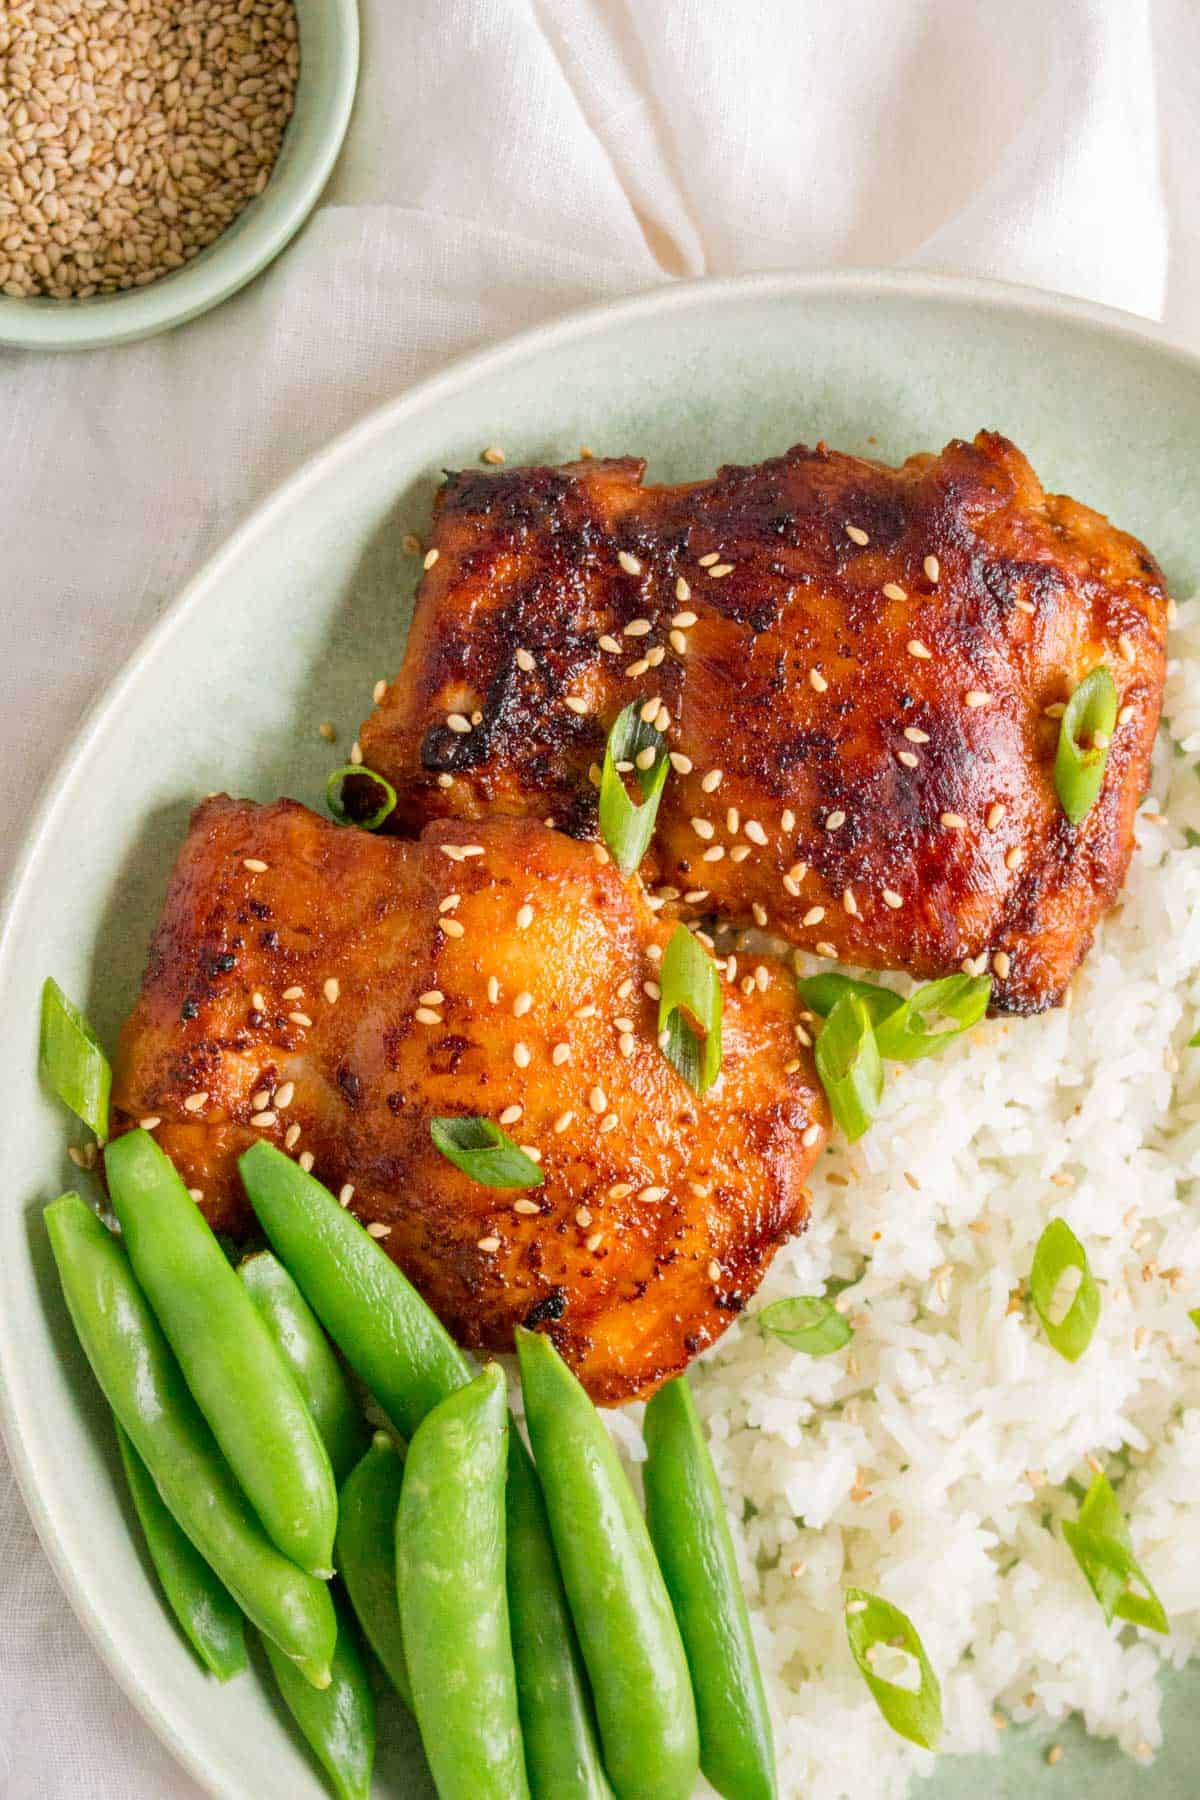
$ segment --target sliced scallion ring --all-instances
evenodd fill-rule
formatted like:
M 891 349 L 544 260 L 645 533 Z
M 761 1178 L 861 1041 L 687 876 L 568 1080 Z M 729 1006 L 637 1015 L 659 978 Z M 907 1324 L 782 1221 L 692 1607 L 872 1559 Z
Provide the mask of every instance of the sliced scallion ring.
M 104 1144 L 108 1136 L 111 1069 L 103 1049 L 84 1016 L 51 977 L 46 979 L 42 992 L 40 1023 L 39 1062 L 43 1077 L 54 1092 L 95 1135 L 98 1142 Z
M 703 1094 L 715 1081 L 722 1063 L 722 998 L 720 980 L 714 960 L 688 928 L 680 924 L 669 941 L 661 963 L 658 1035 L 667 1034 L 662 1052 L 684 1080 L 697 1094 Z
M 759 1324 L 769 1333 L 791 1348 L 812 1356 L 826 1356 L 844 1347 L 854 1337 L 853 1329 L 845 1317 L 828 1298 L 803 1296 L 779 1300 L 762 1309 L 758 1315 Z
M 875 1026 L 903 1005 L 903 997 L 888 988 L 835 972 L 824 972 L 798 980 L 797 987 L 804 1004 L 816 1015 L 826 1018 L 843 995 L 855 994 L 863 1001 Z
M 846 1592 L 846 1625 L 851 1652 L 886 1722 L 901 1736 L 926 1749 L 936 1750 L 943 1730 L 940 1687 L 918 1633 L 907 1616 L 887 1601 L 852 1587 Z M 911 1672 L 920 1678 L 914 1686 L 878 1672 L 878 1666 L 888 1667 L 890 1659 L 899 1660 L 898 1653 L 903 1653 Z
M 1029 1279 L 1030 1294 L 1048 1340 L 1057 1352 L 1071 1362 L 1077 1361 L 1091 1341 L 1100 1313 L 1100 1295 L 1083 1246 L 1064 1220 L 1056 1217 L 1047 1224 L 1037 1243 Z M 1072 1267 L 1080 1272 L 1079 1285 L 1065 1314 L 1056 1319 L 1054 1303 L 1063 1276 Z
M 1195 1308 L 1188 1311 L 1188 1317 L 1198 1330 L 1200 1330 L 1200 1308 Z
M 924 984 L 899 1006 L 891 1009 L 877 1025 L 876 1034 L 880 1054 L 885 1060 L 912 1061 L 938 1054 L 950 1043 L 980 1021 L 986 1012 L 991 993 L 991 977 L 958 974 Z M 940 1019 L 951 1021 L 936 1029 L 933 1023 Z
M 640 865 L 653 832 L 662 790 L 670 766 L 665 739 L 654 724 L 642 720 L 637 703 L 632 703 L 619 714 L 610 731 L 606 743 L 599 798 L 599 822 L 602 838 L 622 872 L 628 874 Z M 631 763 L 642 797 L 640 805 L 631 799 L 617 763 Z M 639 760 L 648 749 L 655 752 L 647 767 L 642 767 Z
M 864 1135 L 877 1109 L 883 1092 L 883 1066 L 867 1007 L 859 996 L 849 992 L 836 1002 L 817 1040 L 815 1052 L 816 1067 L 836 1121 L 851 1142 Z
M 1110 1624 L 1114 1616 L 1162 1634 L 1170 1633 L 1166 1613 L 1134 1556 L 1129 1531 L 1118 1501 L 1106 1475 L 1098 1474 L 1081 1503 L 1076 1520 L 1062 1522 L 1063 1535 Z
M 542 1170 L 502 1129 L 486 1118 L 474 1115 L 431 1118 L 430 1133 L 434 1145 L 445 1158 L 481 1185 L 498 1188 L 523 1188 L 541 1185 L 545 1179 Z
M 1061 720 L 1054 770 L 1055 786 L 1061 805 L 1072 825 L 1078 825 L 1092 809 L 1100 793 L 1108 757 L 1108 747 L 1118 712 L 1118 695 L 1111 673 L 1103 664 L 1092 670 L 1074 689 Z
M 346 764 L 332 772 L 327 781 L 326 802 L 332 816 L 339 824 L 352 824 L 367 830 L 377 830 L 396 808 L 397 794 L 389 782 L 375 771 L 361 764 Z

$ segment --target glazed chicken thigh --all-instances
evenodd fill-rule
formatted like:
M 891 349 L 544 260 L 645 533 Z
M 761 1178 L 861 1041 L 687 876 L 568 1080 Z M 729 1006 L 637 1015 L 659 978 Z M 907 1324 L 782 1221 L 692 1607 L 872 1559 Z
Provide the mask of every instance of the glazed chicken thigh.
M 532 820 L 434 824 L 418 842 L 400 842 L 329 824 L 291 800 L 264 806 L 217 797 L 198 807 L 172 876 L 138 1003 L 122 1034 L 114 1087 L 116 1130 L 142 1122 L 176 1163 L 214 1228 L 240 1235 L 249 1223 L 235 1158 L 259 1136 L 289 1151 L 353 1208 L 463 1344 L 507 1351 L 517 1322 L 546 1327 L 598 1402 L 614 1403 L 654 1387 L 720 1334 L 753 1293 L 780 1242 L 806 1219 L 806 1175 L 823 1142 L 826 1108 L 798 1027 L 793 980 L 767 961 L 755 980 L 725 982 L 722 1074 L 701 1098 L 685 1085 L 657 1044 L 656 974 L 672 928 L 654 917 L 636 880 L 626 883 L 601 851 Z M 484 1187 L 440 1156 L 429 1137 L 432 1117 L 460 1114 L 494 1120 L 541 1163 L 544 1186 L 515 1190 Z
M 682 487 L 644 487 L 638 459 L 451 475 L 438 498 L 434 531 L 402 671 L 360 733 L 364 757 L 401 795 L 388 830 L 413 831 L 436 817 L 544 816 L 581 838 L 595 833 L 596 785 L 607 731 L 622 708 L 635 699 L 658 717 L 672 760 L 646 872 L 678 911 L 760 926 L 818 954 L 924 976 L 991 968 L 997 1008 L 1029 1013 L 1057 1003 L 1123 879 L 1161 704 L 1167 599 L 1160 571 L 1144 547 L 1074 500 L 1046 494 L 1023 455 L 1001 436 L 984 433 L 895 468 L 802 445 L 779 458 Z M 1062 706 L 1082 677 L 1103 663 L 1114 676 L 1120 704 L 1101 796 L 1086 820 L 1072 827 L 1057 798 L 1052 768 Z

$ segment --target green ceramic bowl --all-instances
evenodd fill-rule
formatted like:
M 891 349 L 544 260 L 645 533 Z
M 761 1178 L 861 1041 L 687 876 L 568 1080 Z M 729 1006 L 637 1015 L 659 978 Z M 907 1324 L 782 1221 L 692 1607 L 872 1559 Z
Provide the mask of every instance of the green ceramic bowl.
M 989 424 L 1016 438 L 1050 487 L 1080 495 L 1150 542 L 1180 594 L 1194 590 L 1200 570 L 1200 362 L 1122 315 L 1015 290 L 920 276 L 783 276 L 671 287 L 555 323 L 451 368 L 368 418 L 306 467 L 251 518 L 166 615 L 86 722 L 32 822 L 0 932 L 0 1090 L 5 1096 L 4 1182 L 0 1204 L 0 1415 L 27 1504 L 71 1603 L 126 1691 L 191 1774 L 225 1800 L 321 1800 L 321 1779 L 258 1675 L 217 1688 L 199 1673 L 149 1579 L 122 1486 L 111 1425 L 64 1313 L 40 1216 L 47 1199 L 89 1180 L 65 1158 L 72 1123 L 39 1086 L 36 1069 L 38 992 L 44 974 L 54 973 L 110 1045 L 136 991 L 151 929 L 191 806 L 210 788 L 266 799 L 287 793 L 320 807 L 328 769 L 343 757 L 379 678 L 399 665 L 419 563 L 400 544 L 406 530 L 424 531 L 442 468 L 475 465 L 484 445 L 501 443 L 511 462 L 570 457 L 586 441 L 599 453 L 643 452 L 656 480 L 705 475 L 721 461 L 754 460 L 804 438 L 894 460 Z M 1200 1750 L 1200 1665 L 1166 1680 L 1166 1748 L 1146 1772 L 1072 1728 L 1054 1728 L 1067 1753 L 1053 1770 L 1042 1761 L 1048 1735 L 1009 1728 L 990 1759 L 943 1758 L 912 1799 L 1179 1800 L 1196 1792 Z M 376 1796 L 422 1800 L 431 1793 L 412 1727 L 397 1705 L 384 1713 Z M 340 729 L 336 747 L 317 734 L 327 718 Z
M 294 108 L 270 182 L 221 235 L 188 264 L 144 288 L 74 300 L 0 298 L 0 345 L 39 350 L 87 349 L 128 343 L 170 329 L 214 307 L 251 281 L 284 248 L 312 210 L 330 174 L 345 135 L 353 103 L 359 56 L 358 0 L 295 0 L 300 38 L 301 64 Z

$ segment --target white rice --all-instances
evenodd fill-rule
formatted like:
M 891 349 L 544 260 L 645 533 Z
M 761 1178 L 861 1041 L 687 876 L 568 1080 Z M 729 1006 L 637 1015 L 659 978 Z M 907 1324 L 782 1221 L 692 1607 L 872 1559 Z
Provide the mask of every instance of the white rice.
M 1180 607 L 1154 775 L 1124 895 L 1073 985 L 1071 1007 L 1032 1020 L 988 1021 L 940 1059 L 892 1069 L 880 1117 L 856 1147 L 838 1140 L 820 1162 L 809 1230 L 781 1252 L 751 1311 L 693 1371 L 693 1388 L 710 1436 L 735 1531 L 774 1715 L 782 1794 L 814 1800 L 893 1800 L 935 1761 L 889 1731 L 848 1654 L 843 1592 L 852 1583 L 889 1599 L 911 1616 L 942 1683 L 945 1755 L 1000 1751 L 1003 1722 L 1081 1714 L 1088 1729 L 1147 1761 L 1160 1741 L 1159 1665 L 1187 1659 L 1200 1636 L 1200 1336 L 1187 1314 L 1200 1300 L 1200 1226 L 1188 1187 L 1200 1174 L 1200 1051 L 1185 1048 L 1200 1019 L 1200 850 L 1186 846 L 1185 827 L 1200 828 L 1200 599 Z M 1091 1481 L 1090 1455 L 1109 1473 L 1129 1522 L 1136 1553 L 1172 1619 L 1170 1639 L 1105 1621 L 1064 1541 L 1046 1525 L 1078 1510 L 1066 1480 Z M 1084 1243 L 1103 1295 L 1100 1322 L 1086 1354 L 1073 1366 L 1049 1346 L 1023 1288 L 1045 1222 L 1061 1215 Z M 850 1347 L 824 1359 L 793 1352 L 758 1329 L 753 1312 L 782 1296 L 819 1294 L 830 1277 L 857 1281 L 838 1302 L 856 1326 Z M 635 1407 L 611 1421 L 629 1455 L 642 1455 Z

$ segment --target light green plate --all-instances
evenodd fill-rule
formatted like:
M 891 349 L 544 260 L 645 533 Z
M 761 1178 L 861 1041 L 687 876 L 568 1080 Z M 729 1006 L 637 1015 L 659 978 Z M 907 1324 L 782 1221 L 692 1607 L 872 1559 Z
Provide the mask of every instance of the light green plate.
M 135 1703 L 187 1767 L 214 1792 L 244 1800 L 308 1800 L 323 1791 L 306 1755 L 254 1678 L 218 1690 L 198 1673 L 149 1583 L 120 1490 L 112 1433 L 57 1296 L 39 1216 L 43 1202 L 81 1178 L 66 1159 L 67 1123 L 35 1078 L 37 997 L 43 974 L 53 972 L 111 1042 L 136 990 L 152 922 L 192 804 L 210 788 L 268 799 L 285 792 L 319 806 L 327 768 L 344 757 L 379 676 L 396 671 L 417 567 L 400 547 L 404 530 L 424 530 L 441 468 L 475 463 L 483 446 L 501 442 L 511 461 L 561 460 L 586 442 L 599 453 L 644 452 L 654 477 L 702 476 L 721 461 L 757 459 L 802 439 L 895 459 L 989 425 L 1014 436 L 1050 486 L 1084 498 L 1151 543 L 1180 593 L 1195 585 L 1200 554 L 1200 364 L 1119 315 L 995 287 L 918 276 L 777 277 L 674 287 L 568 319 L 452 368 L 369 419 L 299 474 L 241 530 L 164 619 L 86 724 L 37 817 L 11 892 L 0 952 L 0 1089 L 6 1096 L 4 1203 L 0 1213 L 0 1406 L 22 1490 L 72 1604 Z M 1150 1772 L 1060 1729 L 1068 1755 L 1049 1771 L 1033 1734 L 1004 1733 L 1002 1759 L 944 1763 L 925 1797 L 1057 1795 L 1058 1800 L 1156 1800 L 1196 1793 L 1200 1750 L 1200 1670 L 1171 1684 L 1166 1749 Z M 388 1717 L 379 1794 L 426 1795 L 419 1756 L 398 1708 Z M 317 735 L 324 718 L 340 727 L 336 750 Z

